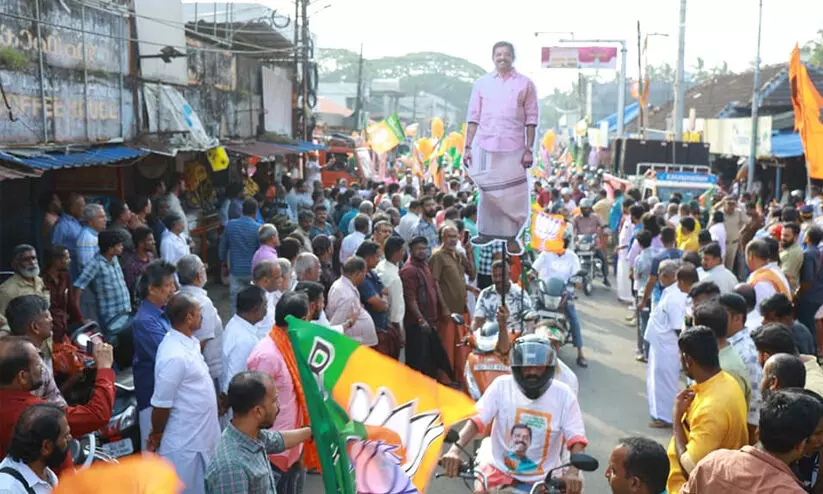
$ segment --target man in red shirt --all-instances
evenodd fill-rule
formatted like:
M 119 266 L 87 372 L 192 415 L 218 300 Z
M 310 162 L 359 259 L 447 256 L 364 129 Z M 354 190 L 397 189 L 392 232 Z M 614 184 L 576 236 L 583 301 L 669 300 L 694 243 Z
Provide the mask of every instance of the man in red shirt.
M 42 361 L 35 346 L 25 337 L 9 336 L 0 339 L 0 457 L 4 457 L 16 422 L 21 413 L 30 406 L 45 402 L 40 398 L 32 395 L 31 391 L 42 385 L 41 370 Z M 78 436 L 95 431 L 107 424 L 111 416 L 115 396 L 112 346 L 104 343 L 95 345 L 94 357 L 97 368 L 95 387 L 90 400 L 84 405 L 66 407 L 66 413 L 71 432 Z M 68 453 L 66 460 L 61 466 L 61 470 L 72 466 L 71 457 Z
M 541 208 L 545 208 L 547 206 L 551 199 L 550 193 L 545 189 L 540 181 L 535 181 L 534 186 L 534 190 L 537 201 Z

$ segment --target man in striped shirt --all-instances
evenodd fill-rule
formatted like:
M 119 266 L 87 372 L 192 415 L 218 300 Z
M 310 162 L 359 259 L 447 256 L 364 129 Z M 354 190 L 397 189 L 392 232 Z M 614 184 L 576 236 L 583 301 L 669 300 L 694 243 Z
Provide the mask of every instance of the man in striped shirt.
M 230 313 L 234 316 L 236 309 L 236 298 L 238 293 L 251 283 L 252 274 L 251 267 L 253 257 L 259 246 L 258 232 L 261 225 L 256 219 L 258 204 L 253 198 L 246 198 L 243 203 L 242 210 L 243 216 L 229 221 L 224 229 L 219 246 L 219 259 L 225 264 L 228 260 L 230 279 L 229 293 L 230 299 Z

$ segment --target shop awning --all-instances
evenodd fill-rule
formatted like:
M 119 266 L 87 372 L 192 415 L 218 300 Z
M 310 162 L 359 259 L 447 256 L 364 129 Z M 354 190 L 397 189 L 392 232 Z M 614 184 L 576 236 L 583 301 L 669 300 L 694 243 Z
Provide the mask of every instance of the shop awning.
M 258 157 L 262 162 L 273 161 L 278 156 L 282 156 L 288 154 L 293 154 L 293 151 L 286 149 L 282 146 L 267 142 L 258 141 L 248 143 L 226 144 L 225 146 L 227 150 L 249 156 Z
M 771 136 L 771 147 L 772 155 L 777 158 L 787 158 L 801 156 L 805 155 L 801 139 L 799 134 L 791 132 L 792 133 L 776 133 Z
M 10 149 L 0 150 L 0 160 L 9 162 L 36 170 L 46 171 L 63 168 L 72 168 L 102 165 L 139 158 L 148 153 L 144 150 L 136 149 L 123 146 L 111 146 L 109 147 L 99 147 L 77 152 L 56 151 L 48 152 L 43 150 L 25 149 Z

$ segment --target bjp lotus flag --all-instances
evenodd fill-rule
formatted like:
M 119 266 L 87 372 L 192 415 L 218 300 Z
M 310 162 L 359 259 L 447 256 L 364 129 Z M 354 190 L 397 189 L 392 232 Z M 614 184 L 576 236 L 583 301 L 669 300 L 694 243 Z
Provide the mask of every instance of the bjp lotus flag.
M 566 226 L 565 219 L 559 215 L 551 215 L 538 210 L 533 209 L 530 227 L 530 247 L 535 250 L 560 254 L 564 250 L 563 237 Z
M 795 128 L 800 134 L 805 154 L 809 178 L 823 179 L 823 121 L 821 121 L 821 109 L 823 109 L 823 98 L 819 93 L 812 82 L 805 65 L 800 61 L 800 51 L 797 44 L 792 53 L 789 68 L 789 78 L 791 86 L 792 101 L 795 113 Z
M 549 153 L 551 153 L 553 149 L 555 140 L 555 135 L 553 130 L 548 130 L 544 135 L 542 141 L 542 147 Z
M 305 394 L 314 438 L 320 457 L 325 493 L 368 492 L 386 494 L 423 492 L 439 458 L 446 431 L 453 425 L 475 414 L 474 403 L 464 394 L 443 385 L 341 334 L 327 328 L 289 317 L 289 335 L 294 349 Z
M 405 137 L 405 132 L 399 121 L 397 114 L 392 114 L 382 121 L 371 125 L 366 129 L 369 139 L 369 146 L 378 154 L 387 153 L 398 145 Z

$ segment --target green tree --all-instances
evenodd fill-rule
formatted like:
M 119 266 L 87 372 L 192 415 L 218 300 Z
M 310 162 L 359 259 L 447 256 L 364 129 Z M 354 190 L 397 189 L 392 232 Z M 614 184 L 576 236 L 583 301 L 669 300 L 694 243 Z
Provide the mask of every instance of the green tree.
M 801 48 L 801 52 L 804 57 L 808 57 L 808 63 L 815 65 L 819 67 L 823 67 L 823 29 L 819 30 L 817 39 L 809 41 Z
M 418 52 L 404 55 L 365 60 L 363 70 L 363 81 L 370 81 L 376 79 L 399 79 L 401 90 L 410 94 L 416 91 L 422 91 L 441 97 L 465 113 L 471 93 L 473 81 L 487 72 L 483 68 L 464 59 L 437 52 Z M 324 82 L 357 82 L 359 54 L 345 49 L 320 49 L 318 59 L 320 80 Z

